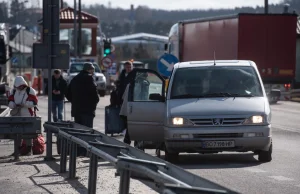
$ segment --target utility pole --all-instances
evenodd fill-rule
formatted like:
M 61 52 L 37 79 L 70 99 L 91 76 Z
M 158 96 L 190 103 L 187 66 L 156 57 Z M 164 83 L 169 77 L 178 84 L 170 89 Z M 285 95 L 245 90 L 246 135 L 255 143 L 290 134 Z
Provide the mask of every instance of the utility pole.
M 78 46 L 77 44 L 78 50 L 78 57 L 81 58 L 82 56 L 81 50 L 82 46 L 81 44 L 82 44 L 81 40 L 82 36 L 82 20 L 81 5 L 81 0 L 79 0 L 78 7 L 79 8 L 78 11 L 79 12 L 78 15 L 78 19 L 79 23 L 78 28 L 79 28 L 78 33 Z
M 265 0 L 265 5 L 264 6 L 265 10 L 265 14 L 268 14 L 268 0 Z
M 74 35 L 73 39 L 74 43 L 74 58 L 78 57 L 77 56 L 78 51 L 77 46 L 77 30 L 78 32 L 77 27 L 77 4 L 76 0 L 74 0 L 74 27 L 73 34 L 74 32 L 73 36 Z

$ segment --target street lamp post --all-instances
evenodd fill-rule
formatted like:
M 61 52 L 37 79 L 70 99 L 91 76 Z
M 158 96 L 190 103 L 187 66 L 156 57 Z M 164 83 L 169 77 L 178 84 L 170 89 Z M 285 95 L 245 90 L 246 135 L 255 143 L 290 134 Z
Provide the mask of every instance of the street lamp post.
M 74 35 L 73 39 L 74 43 L 74 58 L 78 57 L 77 56 L 77 51 L 78 53 L 77 46 L 77 12 L 76 14 L 77 10 L 77 4 L 76 0 L 74 0 L 74 29 L 73 31 Z
M 78 33 L 78 46 L 77 44 L 78 50 L 78 56 L 80 59 L 82 55 L 81 50 L 82 44 L 81 46 L 82 30 L 81 32 L 82 28 L 82 20 L 81 5 L 81 0 L 78 0 L 78 19 L 79 23 L 78 28 L 79 28 Z
M 19 63 L 19 75 L 22 75 L 22 71 L 23 59 L 23 52 L 22 54 L 21 50 L 25 51 L 23 50 L 25 49 L 21 49 L 21 34 L 19 33 L 22 33 L 24 37 L 24 34 L 23 29 L 19 23 L 20 23 L 19 15 L 21 11 L 19 6 L 18 5 L 18 10 L 17 10 L 15 19 L 15 23 L 20 25 L 20 29 L 18 33 L 17 35 L 16 33 L 15 42 L 15 47 L 17 42 L 16 39 L 18 34 L 18 40 L 19 60 L 18 65 Z M 19 2 L 20 5 L 23 4 L 28 3 L 28 0 L 26 0 L 22 2 Z
M 265 0 L 265 7 L 264 5 L 265 10 L 265 14 L 268 14 L 268 0 Z

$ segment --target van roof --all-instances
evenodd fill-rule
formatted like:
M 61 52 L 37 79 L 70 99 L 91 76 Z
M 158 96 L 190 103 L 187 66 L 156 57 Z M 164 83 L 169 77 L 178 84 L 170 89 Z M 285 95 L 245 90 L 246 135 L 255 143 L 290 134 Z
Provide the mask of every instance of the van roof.
M 181 62 L 174 65 L 174 68 L 182 68 L 197 67 L 214 66 L 214 62 L 216 66 L 256 66 L 254 62 L 249 60 L 218 60 L 214 61 L 212 60 L 208 60 L 206 61 L 195 61 Z

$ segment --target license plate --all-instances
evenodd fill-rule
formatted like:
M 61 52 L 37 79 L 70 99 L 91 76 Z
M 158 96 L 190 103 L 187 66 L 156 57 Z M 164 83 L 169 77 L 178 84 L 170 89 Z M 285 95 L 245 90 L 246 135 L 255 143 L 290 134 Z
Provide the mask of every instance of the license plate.
M 233 147 L 235 146 L 234 141 L 204 141 L 202 147 L 205 148 L 228 148 Z

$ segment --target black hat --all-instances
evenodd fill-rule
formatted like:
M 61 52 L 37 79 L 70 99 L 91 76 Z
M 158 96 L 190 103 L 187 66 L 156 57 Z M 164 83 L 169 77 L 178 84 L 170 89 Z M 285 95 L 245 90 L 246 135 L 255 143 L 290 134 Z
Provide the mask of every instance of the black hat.
M 83 69 L 84 70 L 89 71 L 87 70 L 95 69 L 94 65 L 92 63 L 86 62 L 85 64 L 84 62 Z

